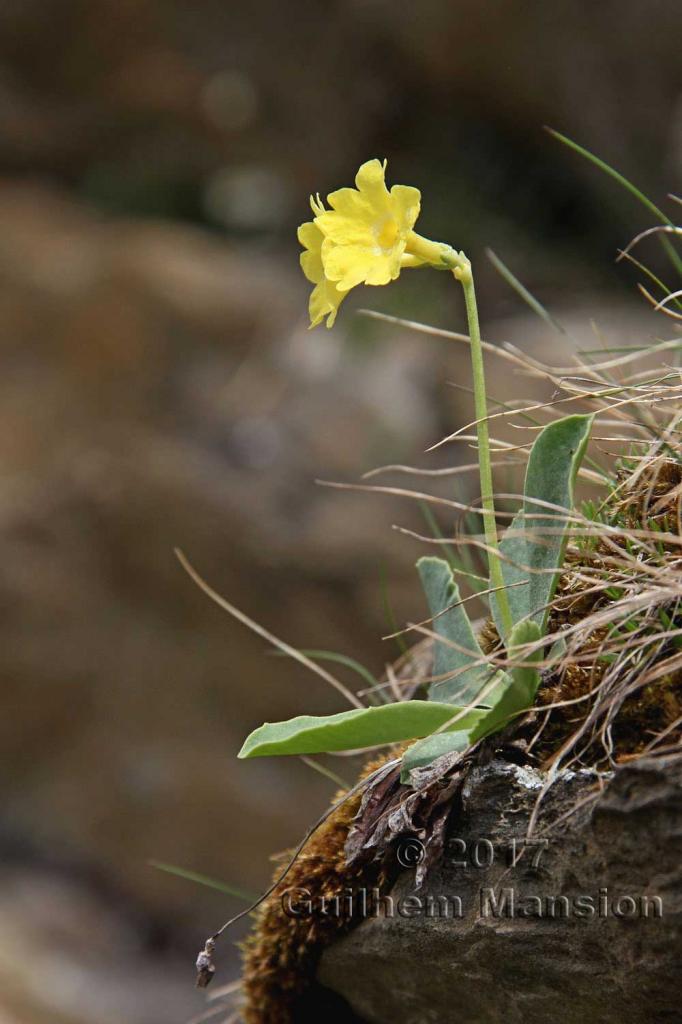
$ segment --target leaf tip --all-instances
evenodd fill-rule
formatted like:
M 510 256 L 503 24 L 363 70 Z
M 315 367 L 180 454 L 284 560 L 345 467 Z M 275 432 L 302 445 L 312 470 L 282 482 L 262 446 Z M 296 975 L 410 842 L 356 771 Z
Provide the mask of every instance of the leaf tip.
M 237 759 L 247 759 L 258 755 L 257 754 L 258 745 L 257 738 L 263 727 L 262 726 L 251 732 L 245 739 L 237 755 Z

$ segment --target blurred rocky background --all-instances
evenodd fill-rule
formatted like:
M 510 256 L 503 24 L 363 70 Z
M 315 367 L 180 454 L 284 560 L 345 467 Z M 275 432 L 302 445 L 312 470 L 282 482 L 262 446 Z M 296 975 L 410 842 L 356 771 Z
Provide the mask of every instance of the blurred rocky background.
M 473 460 L 467 448 L 424 456 L 425 447 L 472 416 L 466 386 L 467 354 L 454 344 L 352 316 L 359 305 L 462 330 L 461 300 L 444 275 L 406 275 L 393 286 L 349 297 L 334 331 L 306 331 L 307 285 L 298 271 L 295 226 L 308 217 L 307 194 L 349 184 L 358 163 L 373 156 L 389 158 L 389 178 L 423 188 L 423 233 L 452 241 L 476 259 L 485 334 L 564 360 L 575 346 L 596 347 L 599 330 L 623 345 L 668 330 L 642 308 L 631 269 L 613 264 L 615 251 L 652 220 L 632 198 L 541 130 L 551 124 L 611 161 L 662 205 L 679 184 L 682 168 L 682 9 L 676 0 L 614 0 L 583 6 L 563 0 L 494 3 L 274 0 L 242 5 L 225 0 L 6 0 L 0 7 L 0 678 L 0 1024 L 183 1024 L 205 1004 L 193 987 L 192 961 L 204 937 L 241 906 L 238 900 L 158 872 L 147 862 L 160 859 L 257 892 L 269 878 L 269 854 L 295 843 L 335 788 L 299 761 L 240 763 L 234 757 L 245 733 L 264 719 L 340 708 L 322 681 L 280 658 L 206 599 L 182 572 L 172 551 L 180 546 L 216 589 L 264 626 L 296 646 L 338 650 L 379 673 L 398 650 L 380 638 L 391 629 L 386 597 L 398 622 L 422 610 L 411 564 L 422 548 L 391 530 L 392 523 L 425 529 L 418 510 L 405 501 L 319 488 L 316 478 L 353 481 L 373 466 L 395 461 L 434 467 Z M 560 345 L 486 262 L 483 248 L 490 245 L 569 328 Z M 490 392 L 505 398 L 527 394 L 531 384 L 490 362 Z M 228 941 L 221 957 L 221 980 L 235 976 L 238 960 Z M 457 477 L 458 494 L 475 497 L 474 481 Z

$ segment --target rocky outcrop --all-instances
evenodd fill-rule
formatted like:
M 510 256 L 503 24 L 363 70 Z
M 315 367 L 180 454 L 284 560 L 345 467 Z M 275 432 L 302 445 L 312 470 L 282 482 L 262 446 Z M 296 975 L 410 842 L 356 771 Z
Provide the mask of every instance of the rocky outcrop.
M 318 981 L 347 999 L 357 1016 L 373 1024 L 447 1024 L 466 1020 L 467 1024 L 540 1024 L 559 1019 L 564 1024 L 680 1021 L 678 968 L 682 954 L 682 758 L 643 760 L 618 769 L 611 778 L 584 771 L 563 773 L 544 795 L 545 776 L 534 770 L 499 761 L 473 770 L 462 792 L 461 805 L 452 816 L 446 856 L 418 893 L 413 890 L 414 870 L 403 871 L 380 915 L 366 920 L 323 954 Z M 543 795 L 533 841 L 524 851 L 523 840 L 539 795 Z M 418 859 L 419 846 L 413 844 L 404 854 Z

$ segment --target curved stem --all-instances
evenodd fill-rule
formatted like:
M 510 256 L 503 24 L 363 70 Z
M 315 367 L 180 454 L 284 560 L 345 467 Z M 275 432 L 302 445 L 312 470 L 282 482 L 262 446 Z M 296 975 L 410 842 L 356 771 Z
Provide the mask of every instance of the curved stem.
M 462 259 L 460 264 L 453 269 L 453 274 L 463 287 L 470 338 L 475 414 L 477 422 L 478 453 L 484 529 L 487 547 L 490 582 L 495 591 L 494 599 L 497 600 L 506 636 L 511 633 L 513 624 L 499 554 L 497 530 L 496 526 L 488 426 L 486 392 L 480 330 L 473 277 L 469 261 Z

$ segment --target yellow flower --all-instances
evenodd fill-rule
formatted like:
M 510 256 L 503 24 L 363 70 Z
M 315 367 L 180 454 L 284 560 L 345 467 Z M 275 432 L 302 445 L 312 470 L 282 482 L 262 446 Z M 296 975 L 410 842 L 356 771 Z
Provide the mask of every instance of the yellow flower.
M 346 293 L 339 290 L 336 283 L 327 279 L 323 266 L 321 252 L 324 235 L 314 222 L 306 222 L 298 228 L 298 241 L 305 247 L 300 257 L 300 264 L 307 279 L 315 285 L 310 297 L 309 306 L 310 326 L 315 327 L 327 316 L 326 326 L 332 328 L 337 314 L 338 308 Z M 316 208 L 313 204 L 313 211 L 316 212 Z M 311 205 L 316 201 L 311 199 Z
M 363 164 L 355 177 L 356 188 L 343 188 L 328 195 L 329 211 L 318 197 L 310 197 L 315 220 L 299 227 L 298 237 L 305 250 L 301 255 L 301 265 L 307 278 L 316 286 L 310 298 L 311 327 L 315 326 L 327 315 L 327 327 L 332 327 L 339 306 L 346 293 L 358 284 L 384 285 L 397 278 L 402 268 L 428 264 L 444 269 L 452 248 L 422 238 L 413 231 L 420 209 L 420 191 L 412 186 L 395 185 L 388 191 L 385 181 L 386 162 L 373 159 Z
M 410 186 L 394 185 L 389 192 L 385 183 L 385 165 L 375 159 L 362 164 L 356 176 L 356 189 L 344 188 L 330 194 L 327 199 L 332 210 L 320 212 L 314 221 L 325 237 L 322 249 L 322 259 L 326 277 L 338 283 L 338 288 L 344 292 L 361 283 L 372 285 L 384 285 L 398 277 L 410 234 L 418 216 L 420 208 L 420 191 Z

